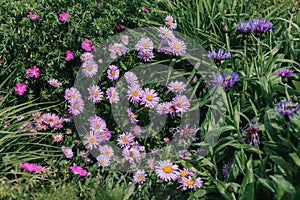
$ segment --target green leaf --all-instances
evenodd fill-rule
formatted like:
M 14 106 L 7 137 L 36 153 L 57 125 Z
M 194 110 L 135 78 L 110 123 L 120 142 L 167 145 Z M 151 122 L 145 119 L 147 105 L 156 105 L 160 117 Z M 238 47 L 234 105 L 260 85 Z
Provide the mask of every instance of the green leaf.
M 272 175 L 269 177 L 273 180 L 273 184 L 275 189 L 275 196 L 276 200 L 280 200 L 284 197 L 285 197 L 288 199 L 293 199 L 296 193 L 296 191 L 293 185 L 282 176 L 280 175 Z M 289 198 L 287 198 L 288 196 Z
M 300 159 L 297 154 L 298 153 L 291 153 L 289 154 L 291 158 L 292 158 L 296 165 L 300 167 Z
M 300 94 L 300 82 L 298 81 L 293 80 L 292 83 L 293 81 L 293 83 L 296 88 L 297 92 L 299 92 Z
M 252 162 L 252 155 L 247 163 L 246 174 L 242 182 L 241 188 L 239 192 L 239 199 L 244 200 L 253 200 L 255 196 L 254 187 L 254 180 Z

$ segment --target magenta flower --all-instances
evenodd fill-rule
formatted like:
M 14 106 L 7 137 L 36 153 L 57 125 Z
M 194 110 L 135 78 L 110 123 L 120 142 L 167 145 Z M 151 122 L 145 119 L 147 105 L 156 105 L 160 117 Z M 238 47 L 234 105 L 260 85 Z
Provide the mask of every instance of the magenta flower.
M 15 87 L 14 89 L 16 93 L 17 91 L 18 95 L 22 96 L 27 90 L 26 88 L 26 84 L 18 82 Z
M 30 77 L 33 77 L 37 78 L 41 75 L 40 74 L 39 68 L 38 68 L 35 66 L 33 66 L 33 67 L 26 70 L 26 75 Z
M 68 50 L 65 52 L 65 60 L 69 61 L 74 59 L 74 53 L 72 51 Z
M 2 56 L 0 56 L 0 63 L 4 61 L 2 60 L 4 60 Z
M 87 175 L 87 171 L 82 168 L 82 167 L 75 165 L 69 167 L 71 171 L 75 174 L 77 174 L 81 176 L 86 176 Z
M 85 39 L 82 43 L 81 45 L 83 49 L 89 52 L 93 50 L 94 49 L 94 45 L 91 40 L 87 39 Z
M 143 12 L 148 13 L 149 13 L 149 9 L 143 6 L 141 8 Z
M 116 29 L 119 30 L 123 30 L 125 28 L 124 25 L 120 24 L 116 24 Z
M 42 166 L 31 163 L 25 162 L 26 163 L 22 163 L 18 166 L 28 172 L 36 172 L 38 173 L 43 171 L 44 169 Z
M 67 13 L 63 13 L 59 14 L 59 21 L 64 22 L 62 23 L 67 22 L 70 20 L 71 16 Z
M 40 18 L 40 16 L 38 15 L 36 15 L 31 12 L 29 12 L 27 16 L 28 17 L 33 21 L 34 21 Z

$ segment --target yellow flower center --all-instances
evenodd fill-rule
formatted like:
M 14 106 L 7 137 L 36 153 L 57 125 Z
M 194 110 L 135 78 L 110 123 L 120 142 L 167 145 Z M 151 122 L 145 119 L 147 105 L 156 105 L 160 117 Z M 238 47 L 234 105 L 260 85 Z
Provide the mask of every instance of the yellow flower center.
M 133 96 L 137 97 L 138 95 L 138 91 L 136 90 L 133 92 Z
M 48 120 L 49 122 L 53 122 L 55 120 L 53 118 L 49 118 Z
M 173 23 L 173 21 L 172 20 L 168 20 L 168 24 L 172 25 Z
M 84 60 L 86 61 L 90 58 L 88 56 L 84 56 Z
M 115 48 L 117 51 L 121 50 L 121 46 L 117 45 L 119 46 L 115 46 Z
M 96 141 L 97 140 L 93 137 L 90 137 L 89 140 L 90 143 L 95 143 Z
M 99 93 L 96 91 L 94 91 L 93 95 L 94 97 L 98 97 Z
M 79 109 L 80 108 L 80 104 L 78 103 L 77 102 L 74 106 L 75 109 Z
M 92 71 L 93 70 L 93 66 L 91 65 L 90 65 L 87 67 L 88 71 Z
M 142 181 L 144 178 L 144 176 L 140 175 L 136 178 L 140 181 Z
M 110 154 L 110 151 L 108 150 L 107 150 L 103 153 L 107 156 L 111 155 Z
M 105 162 L 102 158 L 100 161 L 99 159 L 99 163 L 103 165 L 105 164 Z
M 112 98 L 116 98 L 116 93 L 114 92 L 112 92 L 111 95 Z
M 164 34 L 167 36 L 169 33 L 167 30 L 164 30 Z
M 150 170 L 154 169 L 154 166 L 152 164 L 150 164 L 148 165 L 149 169 L 152 169 Z
M 153 98 L 152 95 L 148 94 L 146 97 L 147 100 L 152 101 Z
M 178 84 L 176 84 L 175 87 L 176 89 L 180 89 L 181 86 Z
M 182 177 L 184 177 L 188 175 L 188 172 L 186 171 L 182 171 L 180 175 Z
M 147 49 L 149 48 L 149 44 L 148 43 L 144 43 L 143 46 L 146 50 Z
M 174 48 L 177 50 L 179 50 L 181 47 L 181 45 L 177 43 L 178 44 L 174 44 Z
M 127 142 L 128 141 L 128 137 L 124 137 L 122 140 L 123 142 Z
M 163 167 L 163 171 L 166 173 L 168 173 L 172 172 L 172 167 L 168 165 L 167 165 Z
M 116 74 L 115 70 L 112 70 L 111 73 L 112 76 L 115 76 Z
M 191 185 L 193 185 L 195 182 L 196 181 L 192 179 L 188 179 L 186 182 L 186 184 Z
M 183 105 L 183 103 L 182 102 L 178 102 L 177 105 L 180 109 Z
M 131 117 L 135 119 L 136 119 L 136 115 L 133 113 L 131 113 Z
M 73 93 L 71 95 L 70 93 L 70 98 L 73 99 L 77 96 Z
M 97 123 L 99 124 L 96 124 L 96 128 L 99 129 L 101 128 L 101 124 Z

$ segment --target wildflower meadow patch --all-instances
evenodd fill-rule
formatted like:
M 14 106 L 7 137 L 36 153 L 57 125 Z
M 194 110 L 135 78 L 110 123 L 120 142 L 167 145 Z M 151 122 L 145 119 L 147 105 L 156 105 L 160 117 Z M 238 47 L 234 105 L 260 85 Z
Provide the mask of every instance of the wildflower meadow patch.
M 300 81 L 299 77 L 300 67 L 300 28 L 299 1 L 237 1 L 233 0 L 151 1 L 99 1 L 89 0 L 83 1 L 63 0 L 50 2 L 29 0 L 25 1 L 3 1 L 1 5 L 0 88 L 0 155 L 1 182 L 0 199 L 210 199 L 297 199 L 300 195 L 300 154 L 299 150 L 300 132 Z

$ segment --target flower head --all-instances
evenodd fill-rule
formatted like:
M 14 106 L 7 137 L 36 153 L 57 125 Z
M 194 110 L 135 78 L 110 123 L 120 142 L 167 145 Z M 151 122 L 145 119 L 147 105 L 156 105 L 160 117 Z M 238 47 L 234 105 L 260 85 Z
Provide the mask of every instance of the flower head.
M 105 167 L 109 166 L 110 165 L 110 161 L 109 157 L 105 156 L 104 154 L 100 154 L 96 159 L 97 159 L 98 166 Z
M 83 49 L 89 52 L 93 50 L 94 49 L 94 45 L 92 41 L 88 39 L 85 39 L 82 43 L 81 45 Z
M 97 103 L 101 101 L 103 96 L 103 92 L 101 90 L 99 86 L 95 85 L 94 85 L 89 88 L 88 89 L 89 95 L 88 100 L 92 101 L 93 103 Z
M 56 134 L 52 136 L 53 140 L 53 141 L 58 142 L 62 141 L 64 137 L 62 133 L 57 133 L 59 134 Z
M 219 49 L 217 53 L 215 50 L 213 50 L 209 51 L 207 55 L 208 57 L 213 59 L 217 62 L 219 62 L 223 60 L 229 59 L 231 56 L 230 52 L 224 52 L 224 49 Z
M 177 25 L 176 21 L 175 21 L 171 15 L 168 15 L 165 19 L 166 26 L 171 29 L 176 29 Z
M 230 74 L 229 72 L 228 74 L 225 72 L 220 72 L 222 73 L 217 73 L 214 78 L 214 81 L 213 81 L 215 85 L 222 86 L 225 88 L 230 87 L 232 87 L 234 83 L 238 80 L 238 74 L 234 72 Z
M 268 31 L 269 30 L 273 29 L 273 24 L 268 20 L 264 18 L 255 18 L 251 20 L 250 21 L 250 28 L 252 32 L 264 33 Z
M 146 177 L 147 175 L 144 170 L 138 170 L 133 177 L 133 182 L 136 183 L 142 183 L 146 181 Z
M 184 83 L 180 81 L 171 81 L 168 85 L 168 87 L 167 87 L 169 90 L 173 92 L 180 93 L 184 92 L 186 89 L 186 87 Z
M 132 133 L 128 133 L 124 132 L 125 133 L 121 134 L 117 140 L 118 145 L 123 148 L 124 147 L 129 146 L 133 143 L 134 139 L 134 137 Z
M 286 77 L 292 76 L 294 74 L 294 70 L 290 70 L 283 68 L 280 69 L 275 71 L 275 73 L 277 76 Z
M 62 23 L 67 22 L 70 20 L 71 16 L 67 13 L 66 12 L 64 13 L 59 14 L 59 21 L 64 22 Z
M 225 164 L 222 168 L 222 173 L 225 178 L 230 168 L 230 164 L 226 163 L 228 164 Z
M 38 15 L 36 15 L 31 12 L 29 12 L 27 16 L 28 17 L 33 21 L 34 21 L 40 18 L 40 16 Z
M 70 100 L 69 110 L 70 114 L 74 115 L 78 115 L 83 111 L 84 107 L 84 101 L 80 98 L 76 98 L 78 99 L 75 99 L 71 101 Z
M 260 142 L 258 132 L 259 134 L 259 128 L 260 124 L 256 124 L 252 121 L 249 122 L 249 127 L 245 130 L 244 131 L 245 135 L 246 133 L 246 138 L 245 138 L 249 143 L 251 147 L 254 143 L 254 145 L 258 145 Z
M 26 84 L 18 82 L 15 87 L 14 89 L 16 93 L 17 91 L 18 95 L 22 96 L 27 90 L 26 88 Z
M 112 80 L 117 80 L 119 78 L 120 72 L 117 66 L 113 65 L 110 65 L 108 71 L 107 69 L 108 78 Z
M 128 71 L 130 72 L 127 72 L 123 75 L 125 75 L 125 79 L 127 83 L 132 84 L 137 84 L 138 83 L 138 79 L 136 75 L 132 72 Z
M 82 62 L 93 61 L 94 55 L 93 54 L 89 52 L 87 52 L 83 53 L 80 57 L 80 58 Z
M 159 27 L 158 32 L 159 33 L 158 36 L 163 39 L 171 39 L 175 37 L 172 31 L 172 30 L 169 29 L 165 27 Z
M 61 82 L 60 82 L 56 79 L 49 79 L 48 83 L 52 86 L 54 87 L 58 87 L 57 88 L 63 85 L 62 84 Z
M 98 147 L 100 143 L 99 135 L 91 131 L 90 130 L 90 134 L 89 135 L 85 135 L 83 139 L 83 143 L 86 147 L 86 148 L 91 150 L 95 148 L 99 148 Z
M 290 121 L 292 121 L 292 116 L 293 112 L 295 114 L 299 114 L 298 112 L 300 108 L 300 105 L 298 103 L 294 103 L 290 101 L 282 101 L 278 103 L 277 104 L 275 107 L 276 110 L 284 117 Z
M 86 176 L 87 175 L 87 171 L 82 168 L 82 167 L 75 165 L 69 167 L 71 171 L 75 174 L 77 174 L 81 176 Z
M 62 151 L 65 157 L 68 158 L 72 158 L 74 154 L 73 153 L 72 149 L 68 147 L 62 146 Z
M 65 53 L 65 60 L 68 61 L 75 59 L 74 58 L 74 54 L 71 50 L 67 50 Z
M 153 43 L 150 38 L 141 38 L 136 45 L 135 48 L 136 51 L 148 52 L 152 52 L 154 47 L 153 44 Z
M 82 65 L 82 70 L 83 74 L 87 77 L 92 77 L 96 75 L 98 71 L 98 64 L 97 66 L 96 62 L 92 61 L 85 61 L 87 62 L 83 62 Z
M 25 170 L 26 171 L 32 173 L 30 172 L 35 172 L 39 173 L 39 172 L 43 171 L 44 168 L 42 166 L 34 164 L 35 163 L 31 163 L 25 162 L 26 163 L 22 163 L 18 166 L 21 168 Z
M 175 181 L 180 173 L 179 170 L 178 166 L 173 164 L 170 160 L 166 160 L 164 161 L 159 161 L 157 162 L 157 166 L 155 166 L 155 172 L 157 176 L 161 179 L 165 181 L 169 181 L 171 180 Z
M 175 96 L 172 100 L 172 104 L 175 106 L 176 112 L 177 113 L 183 113 L 188 111 L 190 107 L 190 102 L 188 98 L 184 95 L 179 95 Z
M 119 94 L 116 89 L 115 87 L 111 87 L 109 88 L 108 88 L 106 92 L 107 96 L 107 99 L 108 97 L 110 103 L 113 104 L 111 103 L 116 103 L 120 100 L 119 98 Z
M 145 88 L 143 92 L 142 91 L 141 101 L 142 99 L 141 104 L 144 105 L 145 105 L 145 107 L 153 108 L 159 103 L 159 99 L 158 95 L 154 89 Z
M 186 46 L 184 42 L 184 41 L 181 40 L 174 37 L 170 40 L 168 42 L 169 47 L 169 51 L 173 53 L 173 54 L 177 56 L 182 55 L 186 53 Z
M 27 76 L 32 77 L 38 78 L 40 75 L 40 73 L 39 68 L 38 68 L 35 66 L 33 66 L 33 67 L 26 70 L 26 72 Z
M 141 9 L 143 12 L 148 13 L 149 13 L 149 9 L 143 6 L 142 5 Z
M 142 90 L 138 84 L 131 84 L 128 88 L 127 95 L 129 98 L 130 102 L 135 103 L 139 102 L 141 99 Z
M 184 190 L 196 188 L 201 188 L 201 187 L 203 183 L 202 179 L 199 177 L 196 179 L 194 179 L 194 178 L 190 176 L 191 177 L 185 177 L 181 178 L 178 182 L 182 184 L 182 190 Z
M 109 46 L 109 49 L 110 53 L 120 56 L 125 55 L 127 50 L 127 47 L 122 43 L 116 43 L 114 44 Z
M 135 124 L 140 120 L 135 119 L 137 118 L 136 114 L 134 114 L 134 111 L 133 113 L 132 108 L 128 108 L 127 111 L 127 113 L 131 121 L 131 123 Z

